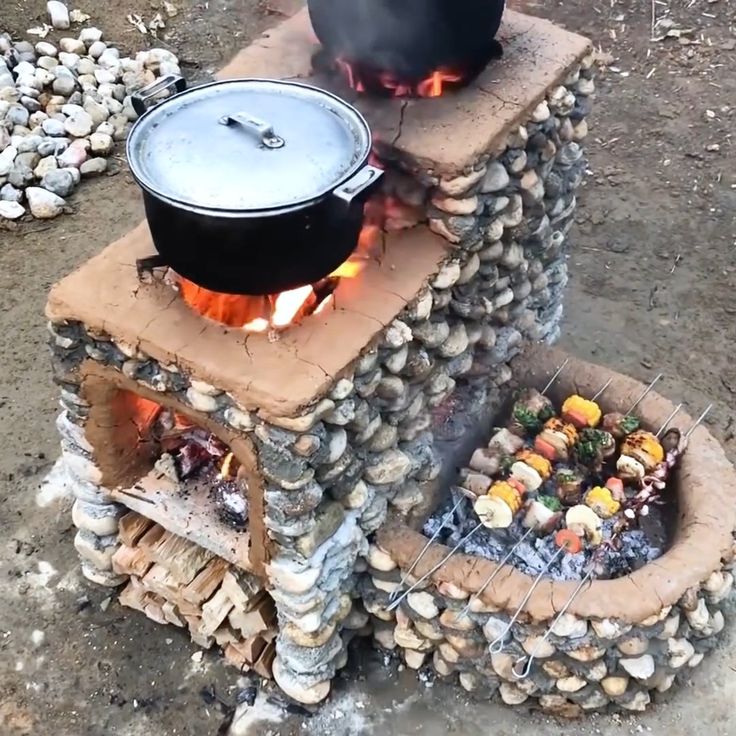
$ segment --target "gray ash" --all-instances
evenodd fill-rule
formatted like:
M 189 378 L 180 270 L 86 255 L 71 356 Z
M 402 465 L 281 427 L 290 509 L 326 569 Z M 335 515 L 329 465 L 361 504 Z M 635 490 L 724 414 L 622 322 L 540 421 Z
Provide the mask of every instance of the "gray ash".
M 212 487 L 211 496 L 214 502 L 220 519 L 226 524 L 239 531 L 245 530 L 247 526 L 248 514 L 248 505 L 239 482 L 218 478 Z

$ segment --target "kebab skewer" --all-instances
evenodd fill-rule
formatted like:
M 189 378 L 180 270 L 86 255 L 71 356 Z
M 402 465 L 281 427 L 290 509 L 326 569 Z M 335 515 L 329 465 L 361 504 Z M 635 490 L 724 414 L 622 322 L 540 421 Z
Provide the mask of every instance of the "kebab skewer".
M 407 572 L 403 575 L 399 587 L 389 596 L 389 601 L 393 603 L 409 577 L 447 524 L 454 518 L 454 514 L 462 501 L 462 496 L 449 513 L 445 515 L 441 523 L 415 559 Z M 503 452 L 511 450 L 508 454 L 512 454 L 523 447 L 523 440 L 506 430 L 502 429 L 494 437 L 489 444 L 489 450 L 497 448 Z M 479 463 L 483 462 L 483 468 L 490 470 L 489 475 L 494 475 L 498 470 L 498 452 L 487 452 L 475 459 Z M 569 362 L 570 358 L 566 358 L 553 374 L 544 388 L 539 394 L 543 396 L 549 389 L 562 372 Z M 495 463 L 495 470 L 492 465 L 487 463 Z
M 618 525 L 611 538 L 594 553 L 586 573 L 544 634 L 536 643 L 529 655 L 520 657 L 513 665 L 512 672 L 517 679 L 524 679 L 528 677 L 539 650 L 550 637 L 557 623 L 567 611 L 586 584 L 592 580 L 605 551 L 615 545 L 617 539 L 636 517 L 636 512 L 630 515 L 628 511 L 633 511 L 630 506 L 624 513 L 624 520 Z M 647 500 L 658 494 L 663 487 L 671 471 L 677 464 L 687 448 L 689 438 L 697 427 L 702 423 L 712 408 L 710 403 L 683 436 L 677 429 L 667 431 L 663 438 L 663 445 L 667 449 L 664 461 L 658 465 L 653 474 L 642 485 L 642 491 L 635 497 L 634 502 L 640 495 L 648 493 Z M 657 434 L 661 435 L 679 410 L 679 405 L 667 419 Z M 640 514 L 644 507 L 640 507 Z
M 582 543 L 575 533 L 566 529 L 557 532 L 555 536 L 555 542 L 557 549 L 534 580 L 514 614 L 502 632 L 490 643 L 489 648 L 490 653 L 495 654 L 502 652 L 505 646 L 505 639 L 537 587 L 545 575 L 557 559 L 565 553 L 576 554 L 582 550 Z

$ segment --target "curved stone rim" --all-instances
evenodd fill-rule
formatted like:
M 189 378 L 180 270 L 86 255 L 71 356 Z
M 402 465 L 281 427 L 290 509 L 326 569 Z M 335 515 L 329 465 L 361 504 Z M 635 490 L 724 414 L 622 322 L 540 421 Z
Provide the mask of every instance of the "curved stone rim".
M 730 497 L 736 484 L 736 472 L 714 437 L 702 425 L 691 435 L 689 448 L 683 457 L 675 481 L 679 507 L 677 525 L 669 548 L 662 556 L 629 575 L 611 580 L 594 581 L 579 593 L 568 610 L 571 614 L 587 619 L 615 618 L 630 623 L 638 623 L 677 602 L 688 589 L 698 585 L 731 556 L 733 531 L 736 527 L 736 506 Z M 625 411 L 644 388 L 642 383 L 608 369 L 573 357 L 560 350 L 538 345 L 529 347 L 513 361 L 514 379 L 520 385 L 542 387 L 565 358 L 570 358 L 568 365 L 550 392 L 551 399 L 557 400 L 574 392 L 589 396 L 595 394 L 609 377 L 614 379 L 600 401 L 605 411 Z M 434 583 L 452 583 L 474 594 L 497 566 L 492 561 L 459 553 L 438 569 L 431 578 Z M 500 611 L 516 611 L 534 578 L 507 565 L 481 596 L 483 603 Z M 394 519 L 378 531 L 377 543 L 405 570 L 411 565 L 426 542 L 423 535 Z M 578 582 L 542 580 L 523 610 L 532 621 L 545 621 L 555 616 L 569 599 Z M 646 426 L 659 427 L 675 407 L 671 401 L 652 391 L 637 409 Z M 414 571 L 415 578 L 424 575 L 446 555 L 449 548 L 434 544 Z M 684 430 L 694 421 L 686 413 L 680 413 L 672 424 Z

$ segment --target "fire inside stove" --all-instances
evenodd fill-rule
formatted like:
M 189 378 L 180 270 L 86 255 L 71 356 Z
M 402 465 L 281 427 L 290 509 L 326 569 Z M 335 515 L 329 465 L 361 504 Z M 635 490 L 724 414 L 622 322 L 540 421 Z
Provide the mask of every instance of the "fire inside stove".
M 228 446 L 212 433 L 194 424 L 187 416 L 166 408 L 155 402 L 128 392 L 123 392 L 126 411 L 135 425 L 140 443 L 152 447 L 152 455 L 157 458 L 154 465 L 154 471 L 159 477 L 168 479 L 183 493 L 206 492 L 218 515 L 225 524 L 237 530 L 246 529 L 248 513 L 244 482 L 239 472 L 240 464 Z
M 383 237 L 386 232 L 399 230 L 411 227 L 418 223 L 420 217 L 417 208 L 403 204 L 394 197 L 380 193 L 371 198 L 365 208 L 364 222 L 356 249 L 345 262 L 319 282 L 276 294 L 263 296 L 234 295 L 211 291 L 180 276 L 176 276 L 176 285 L 184 301 L 198 314 L 230 327 L 241 328 L 249 332 L 267 333 L 275 340 L 280 331 L 299 323 L 308 316 L 318 314 L 335 305 L 335 292 L 341 281 L 357 279 L 371 260 L 380 262 L 384 247 Z M 378 163 L 372 157 L 372 163 Z
M 402 81 L 390 72 L 373 69 L 364 65 L 353 64 L 344 59 L 336 59 L 335 64 L 351 88 L 360 93 L 397 97 L 437 98 L 448 90 L 460 87 L 467 83 L 469 75 L 447 69 L 437 69 L 425 78 L 416 82 Z

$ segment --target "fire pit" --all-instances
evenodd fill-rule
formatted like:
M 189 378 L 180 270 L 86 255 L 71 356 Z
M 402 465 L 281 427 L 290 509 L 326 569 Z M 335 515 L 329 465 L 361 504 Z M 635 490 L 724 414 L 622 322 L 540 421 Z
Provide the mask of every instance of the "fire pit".
M 577 591 L 578 583 L 545 577 L 532 591 L 533 577 L 508 564 L 486 585 L 497 564 L 481 557 L 458 553 L 440 565 L 449 548 L 434 544 L 409 575 L 407 585 L 440 566 L 390 613 L 390 596 L 412 565 L 428 540 L 397 521 L 381 529 L 369 556 L 370 569 L 363 585 L 365 603 L 373 617 L 379 644 L 401 649 L 408 665 L 417 668 L 428 660 L 441 677 L 458 673 L 461 685 L 486 697 L 498 694 L 505 703 L 517 705 L 531 701 L 549 713 L 570 716 L 614 704 L 629 710 L 644 710 L 653 693 L 668 690 L 678 674 L 698 665 L 724 628 L 724 607 L 732 594 L 735 514 L 729 493 L 736 474 L 717 443 L 702 426 L 695 431 L 673 479 L 678 511 L 662 556 L 628 574 L 608 580 L 594 580 Z M 592 396 L 608 378 L 614 379 L 599 402 L 606 411 L 625 411 L 643 389 L 637 382 L 573 358 L 548 393 L 558 403 L 571 393 Z M 564 357 L 559 351 L 539 347 L 528 349 L 511 364 L 519 385 L 541 388 Z M 672 404 L 652 391 L 636 410 L 646 426 L 659 427 L 672 412 Z M 493 654 L 488 650 L 511 623 L 508 639 Z M 672 423 L 685 429 L 694 421 L 683 415 Z M 523 666 L 533 652 L 536 658 L 527 677 Z M 551 636 L 543 639 L 551 624 Z
M 363 231 L 374 247 L 360 248 L 323 282 L 292 291 L 258 297 L 216 293 L 145 261 L 154 248 L 144 223 L 52 288 L 48 308 L 56 377 L 62 389 L 63 466 L 78 499 L 94 507 L 75 514 L 84 575 L 102 585 L 125 585 L 123 599 L 155 620 L 185 623 L 197 643 L 218 644 L 238 666 L 271 671 L 282 690 L 300 702 L 315 703 L 328 696 L 331 679 L 347 658 L 347 642 L 369 622 L 355 583 L 371 536 L 385 521 L 389 507 L 404 515 L 428 503 L 448 470 L 437 451 L 434 430 L 439 416 L 451 423 L 462 387 L 480 404 L 513 377 L 509 361 L 526 342 L 557 338 L 567 275 L 566 241 L 585 164 L 581 146 L 593 89 L 593 60 L 587 40 L 540 20 L 509 12 L 499 34 L 505 56 L 460 91 L 429 100 L 361 98 L 358 104 L 379 141 L 373 153 L 387 170 L 382 192 L 368 204 Z M 219 76 L 303 79 L 355 99 L 340 76 L 312 69 L 315 46 L 304 11 L 241 53 Z M 180 544 L 196 562 L 182 571 L 170 551 Z

